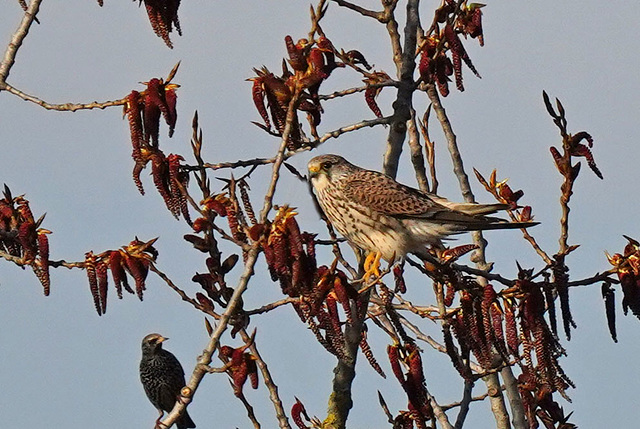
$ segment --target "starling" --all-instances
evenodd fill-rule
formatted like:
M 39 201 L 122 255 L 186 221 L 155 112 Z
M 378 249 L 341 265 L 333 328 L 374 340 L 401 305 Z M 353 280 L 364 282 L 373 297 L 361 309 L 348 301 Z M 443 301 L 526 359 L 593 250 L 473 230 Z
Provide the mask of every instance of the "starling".
M 162 348 L 162 343 L 168 339 L 155 332 L 146 336 L 142 341 L 142 358 L 140 362 L 140 378 L 146 394 L 153 405 L 159 412 L 160 416 L 156 423 L 158 424 L 165 411 L 170 412 L 173 408 L 180 395 L 181 390 L 185 385 L 184 371 L 180 363 L 174 355 Z M 175 421 L 178 429 L 196 428 L 195 424 L 186 411 Z
M 533 226 L 536 222 L 509 222 L 503 219 L 485 216 L 510 207 L 504 204 L 455 203 L 439 196 L 414 189 L 399 183 L 392 178 L 379 172 L 363 169 L 336 155 L 323 155 L 312 158 L 308 164 L 311 181 L 321 207 L 332 225 L 351 243 L 368 252 L 374 252 L 389 262 L 402 258 L 408 253 L 424 256 L 426 244 L 442 248 L 441 240 L 451 235 L 467 231 L 522 228 Z

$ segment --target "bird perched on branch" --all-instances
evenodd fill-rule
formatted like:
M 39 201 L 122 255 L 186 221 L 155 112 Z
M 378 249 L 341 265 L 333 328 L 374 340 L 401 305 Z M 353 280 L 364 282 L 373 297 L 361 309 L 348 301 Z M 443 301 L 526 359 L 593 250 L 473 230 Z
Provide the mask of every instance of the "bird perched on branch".
M 156 422 L 156 428 L 165 411 L 170 412 L 179 398 L 182 389 L 185 385 L 184 371 L 180 363 L 172 353 L 162 348 L 162 343 L 168 339 L 155 332 L 146 336 L 142 341 L 142 358 L 140 362 L 140 378 L 146 394 L 153 406 L 159 411 L 160 415 Z M 175 422 L 178 429 L 196 428 L 195 424 L 185 410 Z
M 381 257 L 389 262 L 403 258 L 410 252 L 423 258 L 427 257 L 427 245 L 442 247 L 441 240 L 453 234 L 479 230 L 524 228 L 538 224 L 534 222 L 511 222 L 487 215 L 510 207 L 504 204 L 455 203 L 434 194 L 426 193 L 399 183 L 387 175 L 355 166 L 340 156 L 328 154 L 315 157 L 309 161 L 308 166 L 311 182 L 322 210 L 332 225 L 352 244 L 370 253 L 367 259 L 369 266 L 373 265 L 369 257 L 374 255 L 376 270 Z

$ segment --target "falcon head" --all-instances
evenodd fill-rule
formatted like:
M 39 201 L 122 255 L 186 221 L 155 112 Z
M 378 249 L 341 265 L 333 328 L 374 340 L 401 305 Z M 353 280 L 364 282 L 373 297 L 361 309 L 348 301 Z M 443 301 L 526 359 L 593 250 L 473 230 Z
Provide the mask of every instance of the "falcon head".
M 142 341 L 142 347 L 143 353 L 155 353 L 163 348 L 161 343 L 169 339 L 157 333 L 153 333 L 146 336 Z
M 322 186 L 323 183 L 336 181 L 352 172 L 354 166 L 339 155 L 330 154 L 313 157 L 308 164 L 309 176 L 314 187 Z

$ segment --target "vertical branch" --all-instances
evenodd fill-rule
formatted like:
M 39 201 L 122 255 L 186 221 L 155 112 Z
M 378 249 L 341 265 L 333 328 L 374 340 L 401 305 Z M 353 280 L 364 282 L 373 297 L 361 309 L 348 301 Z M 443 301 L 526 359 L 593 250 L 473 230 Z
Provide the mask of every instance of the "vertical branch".
M 448 147 L 452 160 L 455 175 L 458 179 L 462 194 L 466 202 L 476 202 L 470 186 L 467 174 L 464 169 L 461 155 L 458 148 L 456 138 L 445 110 L 440 101 L 439 96 L 433 84 L 427 84 L 427 93 L 431 101 L 433 108 L 442 127 L 446 139 L 448 143 Z M 505 401 L 500 388 L 500 382 L 497 374 L 493 374 L 482 378 L 488 389 L 491 406 L 498 428 L 503 429 L 510 428 L 509 415 L 506 408 Z M 473 260 L 480 269 L 488 269 L 485 254 L 486 240 L 484 240 L 481 232 L 477 231 L 472 234 L 474 241 L 479 247 L 474 253 Z M 482 285 L 486 284 L 486 279 L 481 277 L 476 280 Z M 514 398 L 514 403 L 518 401 Z
M 394 111 L 388 136 L 383 168 L 384 173 L 395 178 L 398 168 L 398 164 L 407 130 L 407 121 L 411 119 L 412 97 L 415 87 L 413 76 L 416 67 L 415 54 L 417 43 L 417 32 L 420 24 L 418 6 L 420 0 L 407 0 L 407 19 L 404 31 L 404 45 L 402 49 L 400 64 L 398 64 L 398 52 L 394 51 L 394 59 L 399 70 L 399 84 L 397 97 L 393 105 Z M 392 44 L 394 39 L 392 36 Z
M 415 109 L 411 108 L 411 118 L 408 123 L 409 141 L 408 141 L 411 152 L 411 160 L 416 174 L 416 178 L 420 189 L 424 192 L 429 192 L 429 183 L 426 175 L 425 160 L 420 142 L 420 135 L 418 131 L 416 115 Z
M 347 359 L 338 359 L 338 363 L 334 369 L 334 375 L 332 393 L 329 399 L 327 417 L 323 423 L 323 428 L 328 429 L 345 429 L 349 412 L 353 404 L 351 393 L 352 384 L 355 377 L 355 368 L 359 344 L 362 338 L 362 331 L 370 296 L 370 290 L 361 294 L 359 298 L 361 301 L 360 308 L 353 324 L 346 323 L 345 328 L 346 355 Z
M 285 127 L 283 131 L 281 144 L 275 159 L 272 170 L 272 178 L 267 193 L 266 193 L 263 207 L 260 213 L 260 223 L 264 223 L 273 205 L 272 201 L 280 174 L 280 169 L 285 159 L 285 154 L 287 147 L 287 143 L 291 133 L 295 116 L 297 113 L 297 105 L 300 95 L 300 90 L 297 88 L 288 106 Z
M 390 40 L 393 60 L 396 65 L 396 74 L 401 75 L 402 59 L 402 48 L 398 28 L 398 24 L 395 18 L 394 12 L 397 5 L 398 0 L 390 0 L 384 4 L 384 20 Z
M 509 415 L 506 408 L 504 398 L 502 392 L 498 375 L 494 373 L 483 377 L 483 380 L 487 387 L 492 412 L 496 421 L 496 428 L 501 429 L 510 429 L 511 427 L 509 420 Z
M 463 398 L 460 404 L 460 408 L 455 424 L 455 429 L 462 429 L 467 415 L 469 410 L 470 402 L 471 404 L 472 397 L 473 381 L 465 381 L 463 396 Z
M 453 130 L 445 110 L 441 103 L 438 93 L 434 84 L 431 83 L 427 85 L 427 94 L 432 104 L 433 108 L 440 123 L 448 145 L 448 149 L 452 159 L 454 172 L 458 180 L 462 195 L 466 202 L 476 202 L 470 186 L 467 174 L 464 169 L 462 158 L 457 145 L 457 138 Z
M 512 421 L 514 429 L 526 429 L 527 425 L 525 417 L 525 412 L 519 391 L 517 379 L 515 378 L 511 366 L 505 366 L 501 371 L 502 378 L 504 382 L 506 395 L 507 395 L 512 413 Z
M 428 130 L 428 122 L 432 106 L 430 104 L 423 116 L 422 121 L 418 120 L 418 124 L 424 141 L 427 157 L 427 161 L 429 165 L 429 169 L 431 181 L 431 187 L 430 192 L 437 194 L 438 186 L 435 158 L 435 144 L 430 138 Z
M 42 0 L 31 0 L 31 1 L 18 28 L 14 34 L 6 50 L 0 66 L 0 91 L 4 89 L 10 70 L 14 64 L 17 53 L 28 33 L 37 15 Z

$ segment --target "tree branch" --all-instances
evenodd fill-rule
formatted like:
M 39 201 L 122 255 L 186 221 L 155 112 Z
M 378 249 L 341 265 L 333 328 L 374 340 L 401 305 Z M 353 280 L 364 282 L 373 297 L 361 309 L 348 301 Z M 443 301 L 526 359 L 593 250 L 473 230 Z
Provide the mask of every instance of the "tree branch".
M 17 53 L 28 33 L 32 24 L 36 18 L 42 0 L 31 0 L 29 5 L 18 28 L 12 37 L 8 45 L 0 65 L 0 92 L 5 88 L 7 79 L 11 69 L 14 64 Z
M 4 89 L 8 92 L 17 96 L 22 99 L 36 104 L 48 110 L 63 111 L 69 111 L 74 112 L 78 110 L 103 109 L 115 106 L 122 106 L 126 104 L 126 100 L 125 98 L 117 100 L 102 102 L 95 101 L 90 103 L 72 103 L 52 104 L 36 97 L 23 92 L 6 83 L 0 83 L 0 90 Z
M 395 178 L 397 174 L 398 164 L 407 130 L 407 121 L 411 120 L 412 98 L 415 88 L 413 77 L 416 65 L 414 55 L 417 43 L 417 31 L 419 24 L 418 0 L 408 0 L 406 9 L 407 17 L 404 32 L 404 45 L 400 57 L 394 45 L 394 60 L 399 71 L 399 78 L 400 84 L 395 102 L 393 104 L 394 112 L 387 140 L 387 145 L 384 157 L 383 170 L 385 174 Z

